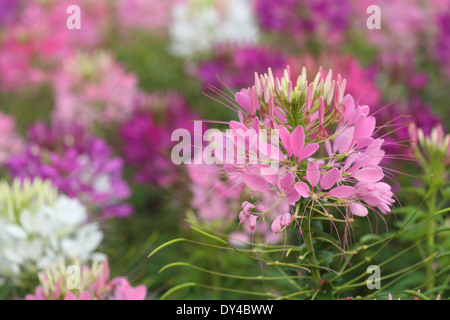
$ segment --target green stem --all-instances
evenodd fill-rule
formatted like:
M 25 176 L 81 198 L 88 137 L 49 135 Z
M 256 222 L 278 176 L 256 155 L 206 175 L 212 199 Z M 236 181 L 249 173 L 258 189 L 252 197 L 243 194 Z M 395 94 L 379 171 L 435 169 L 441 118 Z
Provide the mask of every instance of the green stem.
M 317 289 L 319 289 L 321 285 L 321 277 L 316 258 L 314 252 L 313 245 L 312 234 L 309 227 L 310 223 L 308 219 L 306 222 L 305 220 L 305 225 L 306 225 L 304 234 L 305 238 L 306 246 L 307 250 L 312 253 L 310 263 L 312 267 L 311 270 L 312 278 L 314 282 L 316 290 Z
M 427 243 L 428 255 L 430 255 L 434 252 L 435 240 L 435 232 L 436 226 L 435 219 L 430 219 L 427 231 Z M 433 268 L 434 260 L 429 260 L 426 265 L 427 278 L 428 280 L 427 289 L 430 290 L 434 288 L 435 280 L 435 272 Z M 436 207 L 436 193 L 437 193 L 435 188 L 433 188 L 433 191 L 427 203 L 429 215 L 433 215 L 435 211 Z

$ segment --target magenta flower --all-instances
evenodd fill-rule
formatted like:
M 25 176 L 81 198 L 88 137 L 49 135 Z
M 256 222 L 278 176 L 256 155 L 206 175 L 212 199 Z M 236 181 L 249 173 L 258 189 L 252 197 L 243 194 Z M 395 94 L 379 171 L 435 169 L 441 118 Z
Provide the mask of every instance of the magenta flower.
M 21 0 L 3 0 L 0 4 L 0 27 L 3 27 L 8 25 L 12 23 L 14 20 L 18 10 L 18 5 L 20 1 Z
M 30 128 L 28 132 L 28 142 L 23 153 L 11 156 L 8 161 L 8 167 L 13 177 L 24 178 L 31 178 L 38 177 L 51 180 L 58 189 L 70 197 L 75 197 L 79 199 L 88 207 L 90 212 L 98 213 L 101 218 L 114 217 L 126 217 L 132 213 L 132 207 L 122 202 L 130 196 L 130 189 L 122 177 L 122 170 L 123 164 L 121 159 L 112 155 L 112 150 L 102 139 L 92 136 L 82 127 L 75 124 L 70 125 L 59 123 L 53 123 L 50 127 L 42 123 L 38 123 Z
M 450 5 L 449 8 L 437 17 L 437 22 L 438 30 L 437 42 L 435 46 L 435 56 L 439 62 L 442 66 L 445 73 L 448 78 L 450 78 Z
M 333 45 L 339 44 L 343 39 L 344 33 L 350 26 L 352 7 L 350 1 L 318 0 L 320 1 L 306 0 L 286 0 L 276 1 L 264 0 L 256 0 L 255 6 L 259 22 L 262 28 L 273 32 L 289 34 L 297 41 L 300 39 L 308 39 L 315 40 L 320 39 L 321 42 Z

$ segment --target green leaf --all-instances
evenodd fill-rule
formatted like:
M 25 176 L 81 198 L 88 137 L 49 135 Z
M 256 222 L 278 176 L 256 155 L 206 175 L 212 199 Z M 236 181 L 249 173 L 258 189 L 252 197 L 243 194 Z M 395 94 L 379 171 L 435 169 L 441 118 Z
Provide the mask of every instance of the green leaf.
M 412 187 L 404 187 L 403 190 L 404 192 L 411 193 L 415 193 L 421 196 L 421 197 L 425 197 L 427 193 L 427 191 L 422 188 Z
M 317 260 L 322 263 L 319 264 L 322 265 L 329 266 L 333 261 L 333 257 L 332 259 L 333 254 L 331 252 L 327 251 L 321 251 L 317 252 Z
M 366 234 L 361 237 L 359 241 L 360 244 L 365 244 L 371 242 L 377 241 L 381 239 L 383 238 L 381 237 L 385 237 L 385 236 L 374 234 Z

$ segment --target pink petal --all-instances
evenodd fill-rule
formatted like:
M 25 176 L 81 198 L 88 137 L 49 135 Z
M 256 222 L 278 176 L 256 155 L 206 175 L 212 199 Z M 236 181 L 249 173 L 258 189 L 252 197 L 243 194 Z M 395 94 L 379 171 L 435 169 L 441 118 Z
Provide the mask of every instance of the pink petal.
M 327 153 L 329 157 L 332 157 L 333 155 L 331 144 L 329 140 L 328 140 L 326 141 L 325 142 L 325 146 Z
M 334 188 L 327 193 L 326 196 L 328 196 L 338 198 L 347 198 L 353 195 L 356 191 L 357 190 L 353 187 L 349 186 L 341 186 Z
M 248 90 L 246 89 L 242 89 L 241 91 L 235 94 L 235 99 L 241 107 L 247 111 L 247 112 L 251 112 L 251 98 L 248 93 Z
M 319 113 L 319 123 L 321 127 L 323 126 L 324 114 L 325 110 L 324 112 L 325 105 L 324 107 L 324 101 L 322 96 L 320 96 Z
M 282 216 L 277 216 L 274 221 L 273 221 L 271 225 L 271 229 L 273 233 L 278 233 L 280 232 L 282 228 L 281 224 L 281 220 Z
M 249 218 L 249 226 L 250 230 L 255 230 L 257 223 L 257 217 L 254 215 L 250 215 Z
M 290 214 L 289 213 L 285 213 L 285 214 L 277 216 L 273 222 L 271 226 L 271 228 L 272 232 L 277 233 L 279 233 L 280 232 L 282 228 L 287 226 L 291 223 L 292 219 Z
M 307 145 L 306 145 L 302 151 L 300 153 L 298 157 L 299 162 L 300 161 L 311 156 L 319 149 L 319 145 L 316 143 L 312 143 Z
M 286 213 L 281 216 L 282 217 L 280 223 L 283 226 L 287 226 L 291 223 L 292 219 L 291 215 L 288 213 Z
M 354 215 L 358 216 L 363 217 L 367 216 L 368 212 L 368 209 L 364 206 L 360 204 L 356 203 L 350 203 L 350 205 L 349 206 L 352 213 Z
M 308 185 L 304 182 L 300 182 L 302 181 L 298 182 L 294 185 L 295 190 L 304 198 L 308 198 L 310 194 L 310 189 Z
M 376 182 L 380 181 L 384 176 L 384 174 L 380 167 L 367 167 L 358 171 L 351 176 L 360 181 L 369 183 Z
M 362 106 L 359 106 L 361 114 L 363 114 L 367 116 L 368 116 L 368 115 L 370 111 L 370 107 L 366 105 Z
M 284 189 L 286 189 L 290 187 L 294 184 L 295 180 L 295 178 L 292 172 L 288 172 L 280 181 L 280 186 Z
M 292 150 L 295 157 L 297 157 L 303 149 L 305 141 L 305 135 L 303 127 L 300 125 L 295 128 L 290 137 L 290 145 Z
M 345 119 L 347 120 L 352 112 L 354 111 L 355 107 L 355 103 L 353 97 L 349 94 L 348 94 L 344 96 L 341 103 L 343 107 L 344 111 L 343 114 Z
M 297 192 L 295 188 L 289 188 L 287 192 L 286 199 L 291 205 L 295 204 L 300 198 L 301 197 L 299 193 Z
M 281 141 L 287 152 L 288 156 L 290 156 L 292 155 L 292 151 L 290 141 L 290 134 L 288 130 L 284 126 L 280 126 L 279 129 L 279 133 Z
M 357 145 L 357 149 L 361 149 L 368 146 L 373 143 L 374 139 L 370 137 L 361 137 L 356 139 L 355 138 Z
M 68 293 L 67 291 L 64 297 L 63 300 L 77 300 L 77 298 L 72 292 L 68 291 Z
M 337 168 L 333 168 L 324 175 L 321 179 L 320 184 L 322 188 L 323 189 L 327 190 L 331 188 L 341 177 L 341 175 L 338 169 Z
M 264 143 L 265 142 L 258 141 L 258 151 L 260 152 L 267 157 L 272 159 L 276 161 L 280 161 L 284 160 L 284 157 L 282 153 L 278 148 L 273 145 Z
M 144 285 L 140 285 L 136 287 L 135 287 L 133 292 L 132 299 L 133 300 L 145 300 L 147 293 L 147 287 Z
M 372 117 L 367 117 L 364 115 L 360 115 L 357 119 L 355 123 L 355 129 L 354 133 L 355 141 L 359 138 L 364 137 L 369 137 L 372 135 L 375 128 L 375 117 L 371 116 Z
M 90 293 L 86 291 L 83 291 L 79 296 L 79 300 L 91 300 Z
M 231 121 L 230 122 L 229 126 L 231 130 L 243 130 L 244 132 L 248 130 L 248 129 L 245 125 L 240 122 L 238 122 L 233 120 Z
M 352 126 L 342 131 L 342 133 L 337 136 L 334 142 L 333 149 L 334 147 L 334 152 L 338 152 L 339 154 L 343 154 L 347 152 L 352 146 L 352 142 L 354 135 L 354 127 Z
M 264 178 L 264 180 L 271 184 L 275 185 L 278 183 L 279 179 L 279 178 L 278 174 L 273 174 L 273 171 L 270 170 L 265 168 L 261 168 L 260 172 L 262 177 Z
M 269 187 L 268 183 L 261 177 L 253 174 L 247 174 L 243 176 L 243 180 L 246 185 L 252 190 L 258 191 L 266 189 L 270 188 Z
M 312 187 L 318 186 L 316 185 L 318 184 L 320 177 L 320 170 L 318 166 L 315 162 L 309 162 L 306 171 L 307 179 L 310 183 Z

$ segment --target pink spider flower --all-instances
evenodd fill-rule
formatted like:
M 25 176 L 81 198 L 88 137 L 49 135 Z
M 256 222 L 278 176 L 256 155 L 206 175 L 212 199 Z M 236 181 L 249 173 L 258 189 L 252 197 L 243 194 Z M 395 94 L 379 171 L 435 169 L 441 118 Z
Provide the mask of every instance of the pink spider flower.
M 334 207 L 343 217 L 345 222 L 349 224 L 351 216 L 367 216 L 369 207 L 384 214 L 390 211 L 394 201 L 390 186 L 381 180 L 385 177 L 384 170 L 379 164 L 386 155 L 383 149 L 384 139 L 374 137 L 377 130 L 375 117 L 371 113 L 368 105 L 357 105 L 351 95 L 345 93 L 347 81 L 338 74 L 336 78 L 331 70 L 325 74 L 321 68 L 310 83 L 304 67 L 295 82 L 288 66 L 281 78 L 275 77 L 271 69 L 264 75 L 255 74 L 253 86 L 240 90 L 232 98 L 216 90 L 224 99 L 233 103 L 230 107 L 237 112 L 239 121 L 230 121 L 228 131 L 216 135 L 214 141 L 216 154 L 220 154 L 225 172 L 232 173 L 236 183 L 244 185 L 250 201 L 246 200 L 239 215 L 240 224 L 247 223 L 253 231 L 261 221 L 271 224 L 271 231 L 277 234 L 299 218 L 298 209 L 310 209 L 310 216 L 320 211 L 334 223 Z

